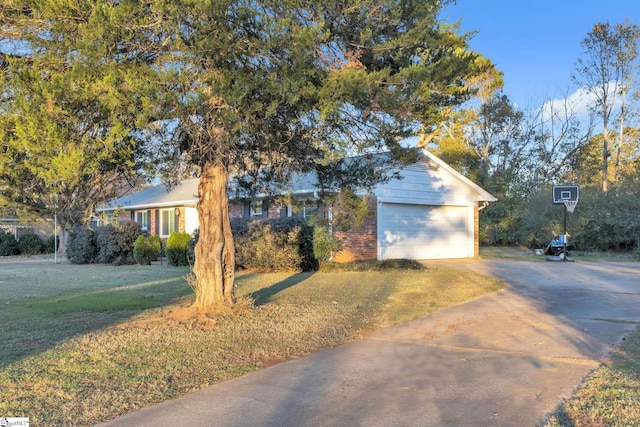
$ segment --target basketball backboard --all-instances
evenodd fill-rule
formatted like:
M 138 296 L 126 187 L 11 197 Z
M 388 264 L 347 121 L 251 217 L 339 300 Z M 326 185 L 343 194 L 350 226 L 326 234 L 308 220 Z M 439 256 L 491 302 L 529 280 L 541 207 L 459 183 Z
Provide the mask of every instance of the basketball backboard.
M 579 185 L 555 185 L 552 192 L 553 202 L 555 204 L 564 204 L 565 201 L 577 201 L 579 198 Z

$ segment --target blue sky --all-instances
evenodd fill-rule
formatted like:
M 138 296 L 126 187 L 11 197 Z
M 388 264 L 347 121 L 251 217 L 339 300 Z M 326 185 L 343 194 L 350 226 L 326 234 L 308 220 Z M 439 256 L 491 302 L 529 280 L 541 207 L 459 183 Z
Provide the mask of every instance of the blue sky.
M 548 98 L 561 98 L 567 90 L 576 91 L 570 78 L 576 61 L 581 55 L 582 49 L 580 44 L 595 23 L 608 21 L 612 24 L 627 21 L 640 26 L 640 0 L 457 0 L 456 3 L 445 8 L 441 16 L 444 20 L 451 22 L 462 19 L 462 31 L 478 31 L 470 43 L 473 49 L 492 60 L 504 74 L 504 91 L 519 108 L 538 107 Z

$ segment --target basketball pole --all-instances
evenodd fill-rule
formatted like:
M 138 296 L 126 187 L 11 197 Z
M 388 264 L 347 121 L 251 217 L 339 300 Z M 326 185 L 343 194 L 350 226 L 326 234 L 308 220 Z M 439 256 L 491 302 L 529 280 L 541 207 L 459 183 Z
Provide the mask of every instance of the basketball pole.
M 563 238 L 564 243 L 563 252 L 564 254 L 563 261 L 567 261 L 567 206 L 563 203 L 564 209 L 564 240 Z

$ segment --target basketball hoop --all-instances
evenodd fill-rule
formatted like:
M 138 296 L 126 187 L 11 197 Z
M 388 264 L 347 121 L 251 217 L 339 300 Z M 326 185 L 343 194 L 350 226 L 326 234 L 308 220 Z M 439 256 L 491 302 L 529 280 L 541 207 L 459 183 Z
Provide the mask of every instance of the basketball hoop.
M 564 200 L 563 203 L 566 208 L 568 212 L 573 213 L 576 206 L 578 202 L 578 200 Z

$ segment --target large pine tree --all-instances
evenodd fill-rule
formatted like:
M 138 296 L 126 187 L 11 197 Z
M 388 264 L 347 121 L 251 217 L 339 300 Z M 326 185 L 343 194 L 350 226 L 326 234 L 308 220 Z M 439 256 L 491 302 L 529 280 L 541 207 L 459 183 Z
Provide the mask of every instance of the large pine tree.
M 42 81 L 61 76 L 61 92 L 79 91 L 80 106 L 72 113 L 110 137 L 104 151 L 95 151 L 110 161 L 134 153 L 139 160 L 149 154 L 136 143 L 142 137 L 155 151 L 152 157 L 160 167 L 179 163 L 200 177 L 199 196 L 200 233 L 194 269 L 197 307 L 202 310 L 234 302 L 234 250 L 228 213 L 228 182 L 231 172 L 260 180 L 285 181 L 291 172 L 320 169 L 353 155 L 390 151 L 388 166 L 407 157 L 400 143 L 404 138 L 430 129 L 444 118 L 442 113 L 472 97 L 474 78 L 492 65 L 468 49 L 465 39 L 437 19 L 445 0 L 348 1 L 264 0 L 115 0 L 102 2 L 54 0 L 4 2 L 0 14 L 0 37 L 15 44 L 4 49 L 6 69 L 3 94 L 7 97 L 30 90 L 15 80 L 38 63 Z M 15 146 L 28 141 L 35 142 L 42 132 L 23 135 L 11 129 L 2 138 Z M 43 100 L 38 121 L 49 123 L 47 104 L 55 111 L 60 99 L 52 96 L 49 104 Z M 96 105 L 101 113 L 94 122 L 81 105 Z M 81 138 L 66 139 L 75 149 L 84 150 L 89 144 Z M 59 121 L 81 134 L 74 119 Z M 16 111 L 10 101 L 4 107 L 6 112 Z M 77 80 L 72 77 L 70 69 L 82 73 Z M 368 174 L 361 183 L 373 183 Z

